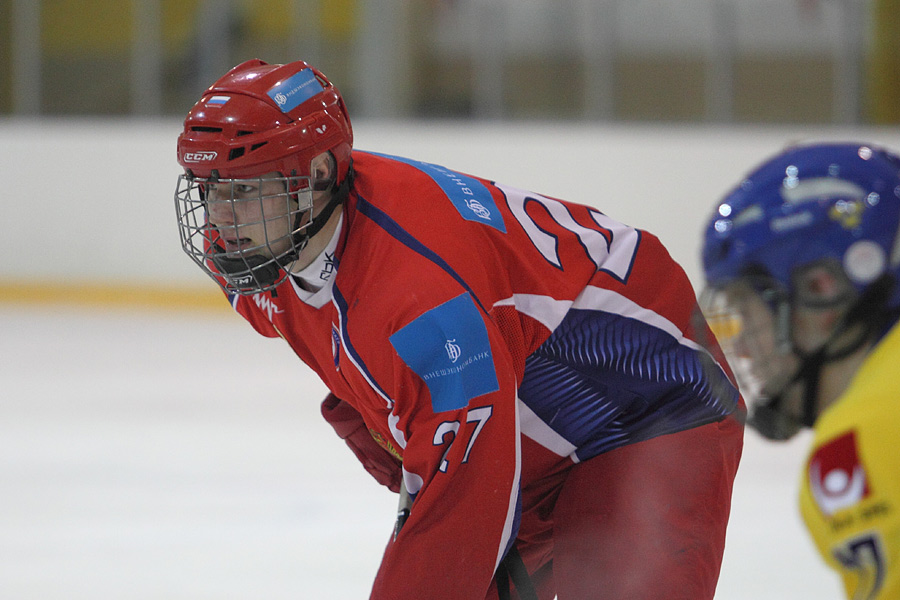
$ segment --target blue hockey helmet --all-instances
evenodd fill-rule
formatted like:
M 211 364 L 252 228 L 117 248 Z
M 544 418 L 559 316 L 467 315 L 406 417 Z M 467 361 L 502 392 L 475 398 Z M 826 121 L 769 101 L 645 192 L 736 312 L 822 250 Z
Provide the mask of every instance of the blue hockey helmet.
M 834 389 L 824 392 L 820 387 L 822 369 L 855 356 L 897 319 L 900 309 L 898 230 L 900 226 L 900 157 L 872 145 L 830 143 L 791 148 L 760 165 L 718 203 L 706 229 L 702 258 L 708 287 L 702 298 L 704 310 L 735 372 L 749 406 L 748 423 L 767 437 L 787 440 L 803 426 L 811 426 L 825 405 L 834 399 Z
M 900 250 L 897 246 L 900 221 L 900 157 L 882 148 L 859 143 L 828 143 L 791 148 L 764 163 L 751 173 L 718 204 L 706 228 L 702 258 L 707 284 L 717 286 L 746 274 L 749 269 L 761 269 L 788 290 L 792 288 L 791 276 L 798 267 L 829 258 L 839 262 L 850 281 L 860 293 L 883 275 L 900 276 Z M 888 302 L 890 307 L 900 307 L 900 286 L 896 286 Z

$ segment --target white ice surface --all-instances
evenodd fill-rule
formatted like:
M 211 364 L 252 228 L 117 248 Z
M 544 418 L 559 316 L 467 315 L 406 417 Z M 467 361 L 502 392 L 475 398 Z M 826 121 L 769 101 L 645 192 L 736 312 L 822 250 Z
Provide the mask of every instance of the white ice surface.
M 325 387 L 280 341 L 261 338 L 226 308 L 219 314 L 0 306 L 0 599 L 167 599 L 365 599 L 393 523 L 396 497 L 373 482 L 317 413 Z M 842 599 L 838 579 L 819 562 L 796 510 L 796 479 L 808 440 L 805 436 L 786 445 L 770 445 L 748 432 L 737 487 L 717 600 Z

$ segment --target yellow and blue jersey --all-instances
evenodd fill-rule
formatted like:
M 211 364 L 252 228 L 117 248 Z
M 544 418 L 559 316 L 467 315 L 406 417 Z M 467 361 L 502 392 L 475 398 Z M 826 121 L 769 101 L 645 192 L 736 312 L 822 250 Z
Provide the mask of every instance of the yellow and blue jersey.
M 900 429 L 900 378 L 896 375 L 900 360 L 900 325 L 896 325 L 875 347 L 856 374 L 842 397 L 821 415 L 814 428 L 814 442 L 802 477 L 800 501 L 801 511 L 809 531 L 819 551 L 830 566 L 841 574 L 848 598 L 856 600 L 883 600 L 900 598 L 900 452 L 895 437 Z

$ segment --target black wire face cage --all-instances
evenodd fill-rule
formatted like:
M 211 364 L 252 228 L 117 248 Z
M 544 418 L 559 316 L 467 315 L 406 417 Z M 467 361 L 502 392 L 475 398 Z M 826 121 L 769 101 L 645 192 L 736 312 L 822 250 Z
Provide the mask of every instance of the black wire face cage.
M 304 247 L 308 238 L 305 232 L 312 221 L 313 201 L 310 177 L 263 177 L 252 179 L 199 178 L 180 174 L 175 194 L 175 202 L 182 250 L 226 292 L 248 295 L 273 290 L 288 277 L 290 267 Z

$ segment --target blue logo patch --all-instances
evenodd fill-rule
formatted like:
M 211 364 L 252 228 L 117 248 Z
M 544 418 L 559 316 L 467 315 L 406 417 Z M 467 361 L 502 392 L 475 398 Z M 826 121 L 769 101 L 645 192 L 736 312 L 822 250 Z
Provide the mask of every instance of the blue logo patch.
M 490 226 L 506 234 L 505 224 L 488 189 L 478 180 L 440 166 L 411 159 L 378 153 L 371 153 L 402 162 L 418 169 L 430 176 L 442 189 L 464 219 L 479 222 Z
M 324 90 L 312 70 L 308 68 L 302 70 L 272 87 L 267 93 L 278 106 L 283 113 L 288 113 L 301 104 Z
M 434 412 L 439 413 L 466 407 L 471 399 L 498 390 L 499 386 L 495 371 L 486 327 L 470 295 L 465 293 L 423 314 L 391 336 L 390 341 L 402 359 L 429 387 Z

